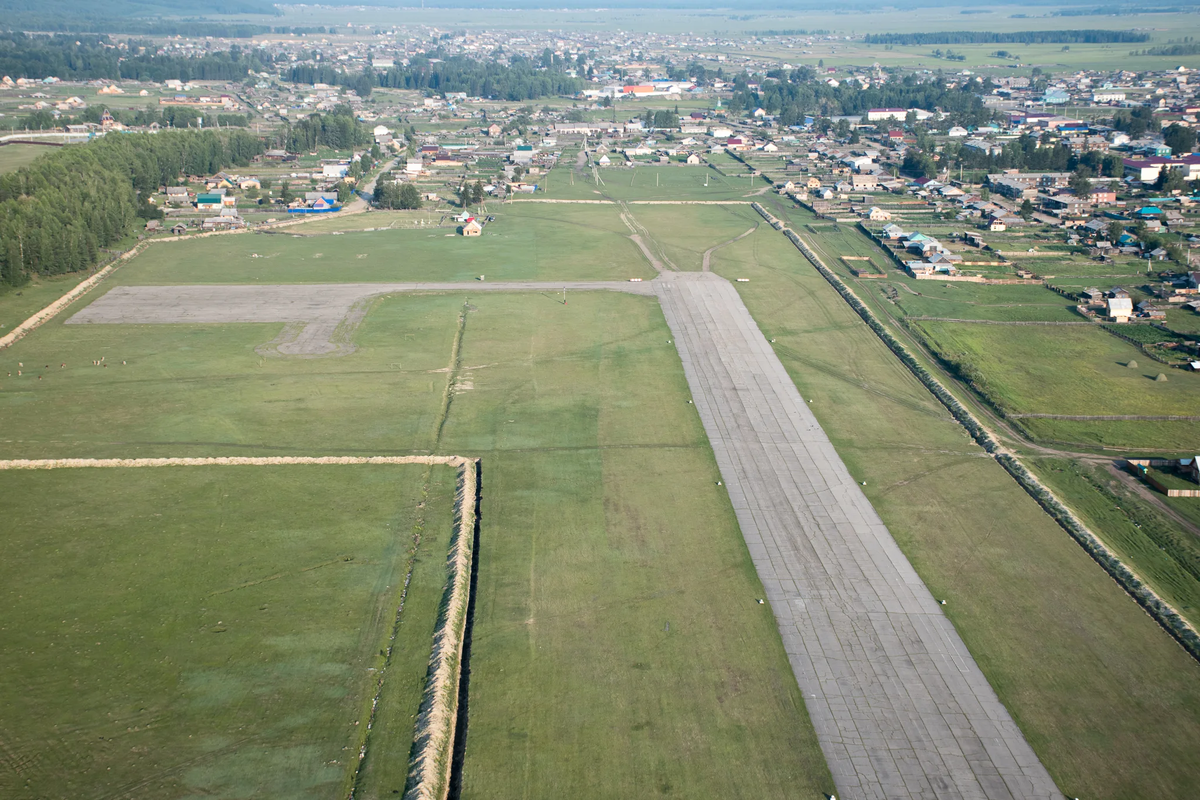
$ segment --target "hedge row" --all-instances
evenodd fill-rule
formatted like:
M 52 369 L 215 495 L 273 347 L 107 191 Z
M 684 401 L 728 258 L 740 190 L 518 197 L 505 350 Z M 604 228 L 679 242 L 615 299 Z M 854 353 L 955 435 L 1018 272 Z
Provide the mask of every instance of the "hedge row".
M 967 409 L 945 389 L 885 327 L 843 281 L 823 264 L 798 235 L 785 227 L 755 202 L 754 208 L 775 227 L 783 232 L 851 307 L 924 386 L 946 407 L 957 421 L 966 428 L 976 442 L 995 458 L 1018 483 L 1056 522 L 1074 538 L 1095 561 L 1169 633 L 1196 659 L 1200 661 L 1200 637 L 1175 610 L 1161 600 L 1108 549 L 1012 455 L 999 452 L 999 445 Z

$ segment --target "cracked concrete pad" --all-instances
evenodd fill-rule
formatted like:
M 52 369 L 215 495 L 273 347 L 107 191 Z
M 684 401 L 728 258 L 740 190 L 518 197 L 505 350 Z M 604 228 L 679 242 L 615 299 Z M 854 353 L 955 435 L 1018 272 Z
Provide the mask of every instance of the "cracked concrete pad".
M 767 594 L 812 721 L 842 798 L 959 798 L 1013 800 L 1062 797 L 946 617 L 847 470 L 732 285 L 711 273 L 668 274 L 653 282 L 676 341 L 690 387 L 749 550 Z

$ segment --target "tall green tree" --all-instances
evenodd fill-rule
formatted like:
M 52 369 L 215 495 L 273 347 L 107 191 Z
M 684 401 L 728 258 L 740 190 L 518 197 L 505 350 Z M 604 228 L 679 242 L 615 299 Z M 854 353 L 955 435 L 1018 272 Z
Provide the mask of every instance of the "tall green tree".
M 1195 130 L 1178 122 L 1170 124 L 1163 132 L 1164 143 L 1170 147 L 1173 155 L 1178 155 L 1193 152 L 1196 146 L 1197 138 Z

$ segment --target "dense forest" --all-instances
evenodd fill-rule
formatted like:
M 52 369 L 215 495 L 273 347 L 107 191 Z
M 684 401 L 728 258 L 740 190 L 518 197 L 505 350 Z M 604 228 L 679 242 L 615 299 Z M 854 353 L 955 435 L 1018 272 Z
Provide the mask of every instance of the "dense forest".
M 1137 43 L 1149 41 L 1151 35 L 1142 32 L 1113 30 L 1080 29 L 1074 30 L 1024 31 L 1016 32 L 964 31 L 945 31 L 933 32 L 868 34 L 865 38 L 866 44 L 917 45 L 954 44 L 990 44 L 1009 43 L 1032 44 L 1086 44 L 1109 43 Z
M 207 131 L 107 136 L 87 145 L 60 149 L 17 171 L 0 177 L 0 282 L 21 286 L 33 274 L 56 274 L 76 271 L 95 265 L 102 251 L 128 234 L 139 213 L 154 214 L 144 200 L 161 185 L 168 184 L 183 174 L 208 175 L 227 167 L 245 164 L 264 151 L 261 140 L 243 131 L 220 133 Z
M 72 35 L 32 36 L 21 33 L 0 33 L 0 74 L 36 79 L 53 76 L 66 80 L 121 79 L 160 81 L 168 79 L 191 80 L 243 80 L 250 70 L 261 71 L 272 67 L 272 57 L 263 51 L 244 49 L 235 44 L 227 51 L 220 51 L 198 57 L 185 57 L 154 54 L 155 46 L 149 42 L 130 40 L 123 49 L 104 35 Z

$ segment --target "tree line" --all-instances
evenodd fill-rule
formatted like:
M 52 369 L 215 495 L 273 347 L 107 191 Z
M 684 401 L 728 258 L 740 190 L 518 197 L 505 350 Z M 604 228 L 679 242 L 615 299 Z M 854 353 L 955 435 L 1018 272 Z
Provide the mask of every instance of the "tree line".
M 1140 51 L 1131 51 L 1129 55 L 1167 56 L 1171 57 L 1186 56 L 1192 56 L 1200 54 L 1200 43 L 1187 41 L 1187 42 L 1170 44 L 1148 48 Z
M 1137 43 L 1149 41 L 1151 36 L 1147 33 L 1123 30 L 1076 29 L 1071 30 L 1022 31 L 1014 32 L 970 31 L 942 31 L 932 32 L 867 34 L 864 41 L 868 44 L 912 45 L 955 44 L 989 44 L 1010 43 L 1033 44 L 1087 44 L 1110 43 Z
M 84 146 L 66 147 L 36 159 L 33 163 L 0 178 L 0 281 L 19 287 L 34 274 L 48 275 L 80 271 L 98 263 L 103 249 L 126 237 L 139 215 L 152 219 L 159 212 L 146 201 L 161 185 L 174 183 L 181 175 L 207 175 L 231 166 L 242 166 L 264 151 L 261 139 L 243 131 L 224 132 L 205 131 L 107 136 Z
M 340 105 L 327 115 L 315 114 L 294 123 L 276 135 L 276 143 L 291 152 L 300 152 L 311 151 L 323 146 L 338 150 L 347 150 L 372 143 L 372 132 L 356 118 L 348 105 Z
M 778 79 L 765 80 L 757 90 L 750 90 L 745 75 L 735 77 L 733 96 L 726 105 L 733 114 L 760 107 L 768 114 L 776 115 L 780 126 L 787 127 L 803 123 L 805 116 L 822 117 L 864 114 L 872 108 L 917 108 L 932 111 L 939 108 L 948 114 L 955 123 L 968 126 L 977 126 L 991 121 L 995 114 L 988 109 L 970 84 L 951 90 L 940 78 L 924 80 L 915 75 L 908 75 L 902 80 L 862 89 L 847 82 L 834 87 L 818 80 L 811 69 L 804 68 L 778 74 Z
M 462 92 L 472 96 L 518 101 L 561 95 L 573 95 L 582 89 L 582 80 L 568 76 L 562 59 L 537 62 L 522 56 L 512 56 L 506 65 L 495 60 L 479 61 L 461 55 L 451 56 L 436 50 L 428 56 L 414 57 L 408 66 L 395 66 L 379 76 L 378 85 L 382 87 L 427 91 L 437 94 Z
M 123 79 L 148 81 L 179 80 L 243 80 L 249 72 L 270 69 L 274 58 L 265 51 L 246 49 L 234 44 L 229 50 L 193 57 L 155 54 L 156 46 L 151 42 L 130 40 L 120 47 L 106 35 L 58 34 L 46 36 L 14 32 L 0 34 L 0 74 L 35 79 L 53 76 L 68 80 Z
M 440 50 L 425 56 L 414 57 L 408 66 L 396 66 L 382 72 L 367 68 L 361 71 L 344 71 L 327 64 L 299 64 L 291 67 L 285 79 L 294 83 L 312 84 L 323 83 L 353 90 L 360 96 L 368 96 L 375 87 L 396 88 L 427 92 L 431 94 L 464 93 L 469 96 L 518 101 L 561 95 L 573 95 L 582 89 L 582 81 L 565 73 L 566 63 L 551 56 L 537 61 L 521 56 L 513 56 L 507 65 L 496 61 L 481 62 L 465 56 L 449 56 Z

